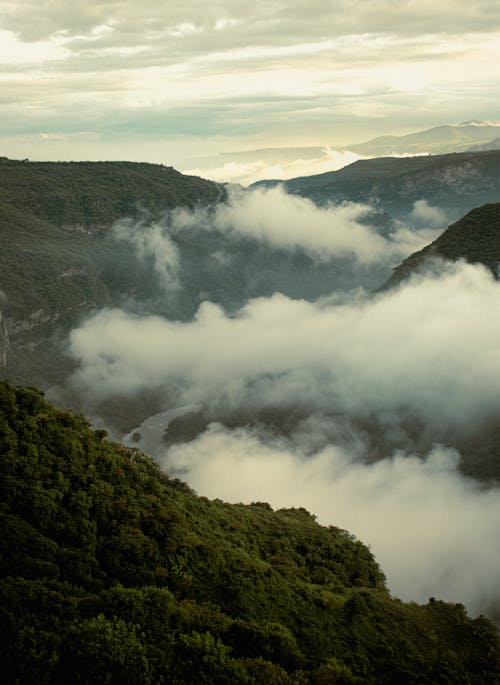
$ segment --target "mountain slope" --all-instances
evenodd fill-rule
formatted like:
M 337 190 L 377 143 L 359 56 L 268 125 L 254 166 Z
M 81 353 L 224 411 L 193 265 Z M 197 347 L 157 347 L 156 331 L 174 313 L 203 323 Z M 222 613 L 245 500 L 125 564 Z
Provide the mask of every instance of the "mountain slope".
M 116 220 L 125 217 L 139 217 L 145 209 L 153 217 L 179 206 L 192 207 L 214 203 L 224 194 L 220 185 L 199 178 L 184 176 L 173 169 L 159 165 L 118 162 L 93 163 L 89 162 L 63 163 L 16 161 L 0 158 L 0 235 L 3 243 L 0 258 L 0 364 L 8 375 L 19 382 L 45 383 L 48 373 L 64 372 L 60 362 L 52 363 L 57 350 L 51 341 L 58 331 L 66 331 L 85 313 L 132 294 L 139 288 L 148 291 L 147 274 L 141 272 L 129 248 L 109 238 L 109 229 Z M 9 355 L 9 349 L 15 348 L 17 354 Z
M 498 276 L 498 266 L 500 262 L 500 203 L 484 205 L 471 211 L 457 222 L 453 224 L 432 243 L 421 250 L 411 255 L 395 269 L 392 276 L 381 289 L 386 289 L 397 285 L 425 267 L 426 262 L 433 258 L 440 258 L 451 261 L 463 259 L 469 262 L 482 264 L 492 271 L 493 275 Z
M 83 418 L 53 409 L 37 391 L 0 384 L 0 497 L 0 652 L 5 682 L 62 683 L 246 683 L 362 683 L 369 684 L 492 683 L 500 679 L 500 647 L 494 627 L 484 618 L 470 620 L 461 606 L 431 600 L 427 606 L 407 605 L 389 597 L 380 571 L 367 548 L 341 529 L 320 527 L 304 509 L 272 510 L 267 504 L 231 505 L 196 497 L 185 485 L 166 476 L 143 454 L 106 441 L 102 431 L 93 432 Z
M 493 123 L 473 120 L 456 125 L 443 125 L 401 136 L 384 135 L 360 144 L 349 146 L 349 149 L 360 154 L 383 156 L 395 154 L 412 154 L 426 153 L 439 154 L 464 151 L 469 149 L 471 145 L 487 143 L 491 139 L 498 136 L 500 129 L 500 123 Z
M 345 202 L 361 202 L 375 206 L 398 218 L 406 218 L 411 212 L 416 201 L 423 199 L 446 210 L 452 216 L 459 216 L 474 207 L 484 203 L 497 201 L 500 196 L 500 150 L 402 158 L 379 158 L 359 161 L 337 171 L 307 177 L 295 178 L 282 183 L 288 192 L 306 197 L 321 205 Z M 253 185 L 274 186 L 280 181 L 263 181 Z
M 358 269 L 355 273 L 350 255 L 318 261 L 313 254 L 299 247 L 270 245 L 257 236 L 219 230 L 210 222 L 215 203 L 226 200 L 226 191 L 222 186 L 157 165 L 125 163 L 41 163 L 4 161 L 0 161 L 0 236 L 3 240 L 0 255 L 0 375 L 16 382 L 34 384 L 44 388 L 62 383 L 72 368 L 63 354 L 67 333 L 94 309 L 118 306 L 137 313 L 161 314 L 171 320 L 186 320 L 193 316 L 202 300 L 209 300 L 233 312 L 251 297 L 269 296 L 278 290 L 292 297 L 315 299 L 338 289 L 361 285 L 372 289 L 389 274 L 386 263 Z M 189 214 L 186 228 L 172 231 L 172 217 L 180 206 L 200 210 Z M 125 237 L 110 229 L 120 218 Z M 169 252 L 159 269 L 156 259 Z M 165 278 L 172 263 L 173 279 Z

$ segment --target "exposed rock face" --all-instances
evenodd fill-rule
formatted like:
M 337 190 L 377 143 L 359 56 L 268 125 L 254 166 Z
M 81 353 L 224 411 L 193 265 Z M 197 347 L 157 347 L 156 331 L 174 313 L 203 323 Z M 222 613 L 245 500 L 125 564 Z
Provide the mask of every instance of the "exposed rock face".
M 7 364 L 7 357 L 9 346 L 9 338 L 7 326 L 3 315 L 0 309 L 0 367 L 5 368 Z

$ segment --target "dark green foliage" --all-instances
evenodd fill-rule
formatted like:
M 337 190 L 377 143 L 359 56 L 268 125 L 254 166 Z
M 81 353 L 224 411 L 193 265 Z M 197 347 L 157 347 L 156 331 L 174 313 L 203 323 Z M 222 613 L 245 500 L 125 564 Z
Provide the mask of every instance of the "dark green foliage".
M 272 510 L 267 504 L 231 505 L 196 496 L 188 487 L 160 472 L 152 461 L 138 451 L 110 443 L 82 417 L 55 410 L 33 388 L 15 389 L 2 381 L 0 390 L 0 659 L 4 683 L 161 683 L 282 684 L 371 683 L 375 684 L 495 683 L 500 677 L 498 634 L 485 618 L 470 620 L 461 606 L 432 601 L 426 607 L 404 604 L 389 597 L 383 576 L 368 549 L 343 530 L 320 527 L 305 509 Z
M 3 158 L 0 162 L 0 203 L 20 212 L 31 210 L 32 215 L 43 221 L 62 226 L 77 226 L 89 230 L 108 227 L 119 216 L 135 216 L 141 205 L 151 211 L 162 211 L 179 206 L 193 206 L 201 202 L 214 202 L 221 193 L 217 184 L 200 178 L 183 175 L 171 167 L 144 163 L 122 162 L 24 162 Z
M 156 286 L 149 269 L 142 269 L 131 248 L 112 239 L 108 232 L 114 222 L 125 217 L 136 219 L 147 209 L 151 218 L 161 217 L 168 210 L 181 206 L 192 208 L 217 201 L 224 194 L 220 185 L 200 178 L 186 176 L 167 166 L 124 162 L 22 162 L 2 158 L 0 162 L 0 235 L 2 247 L 0 255 L 0 362 L 1 367 L 2 326 L 7 328 L 14 350 L 7 354 L 8 368 L 2 375 L 18 381 L 46 385 L 62 379 L 69 369 L 53 339 L 60 339 L 85 315 L 95 308 L 119 304 L 122 297 L 139 295 L 146 300 Z
M 482 264 L 491 270 L 494 275 L 498 276 L 498 265 L 500 261 L 500 203 L 494 203 L 475 208 L 457 222 L 453 224 L 432 243 L 418 252 L 414 253 L 395 269 L 393 274 L 382 289 L 388 289 L 397 285 L 425 268 L 426 263 L 429 259 L 438 258 L 454 261 L 462 259 L 468 262 Z

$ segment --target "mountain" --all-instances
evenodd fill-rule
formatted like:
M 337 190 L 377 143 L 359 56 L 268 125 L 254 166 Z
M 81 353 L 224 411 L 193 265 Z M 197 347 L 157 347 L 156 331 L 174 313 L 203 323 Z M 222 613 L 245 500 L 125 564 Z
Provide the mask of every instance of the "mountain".
M 488 143 L 491 139 L 498 136 L 500 132 L 500 122 L 488 122 L 473 120 L 454 125 L 443 125 L 401 136 L 387 135 L 378 137 L 360 144 L 350 145 L 348 149 L 361 154 L 375 156 L 390 156 L 400 154 L 417 154 L 428 153 L 437 154 L 466 151 L 473 145 Z
M 137 291 L 147 293 L 152 278 L 139 269 L 131 250 L 110 237 L 110 228 L 116 220 L 125 217 L 139 219 L 146 210 L 151 219 L 180 206 L 193 208 L 216 202 L 224 193 L 221 185 L 195 177 L 184 176 L 172 168 L 159 165 L 119 162 L 94 162 L 63 163 L 16 161 L 0 157 L 0 233 L 2 240 L 0 259 L 0 366 L 8 376 L 19 382 L 47 384 L 48 377 L 53 380 L 67 371 L 60 357 L 54 362 L 59 337 L 81 317 L 95 308 L 113 304 Z
M 469 619 L 463 607 L 430 598 L 428 605 L 405 604 L 389 596 L 382 573 L 369 550 L 343 529 L 321 527 L 305 509 L 272 510 L 265 502 L 232 505 L 196 496 L 185 484 L 162 473 L 149 458 L 137 451 L 107 441 L 104 431 L 92 431 L 84 418 L 54 409 L 37 390 L 0 384 L 0 527 L 0 656 L 4 683 L 96 683 L 141 685 L 156 682 L 257 685 L 261 683 L 304 684 L 340 683 L 374 685 L 462 683 L 486 685 L 500 680 L 500 644 L 494 627 L 486 618 Z
M 227 196 L 223 186 L 158 165 L 117 162 L 89 163 L 42 163 L 0 160 L 0 234 L 3 242 L 0 257 L 0 375 L 18 383 L 29 383 L 45 388 L 64 381 L 72 367 L 63 353 L 67 333 L 92 311 L 107 306 L 125 307 L 129 311 L 160 314 L 170 319 L 187 320 L 194 315 L 201 301 L 208 299 L 230 311 L 239 308 L 251 297 L 270 296 L 277 290 L 292 297 L 314 299 L 341 287 L 374 287 L 388 275 L 387 265 L 364 269 L 354 284 L 352 259 L 338 258 L 333 268 L 331 259 L 317 260 L 305 250 L 281 248 L 233 231 L 231 235 L 210 226 L 209 211 Z M 162 243 L 171 253 L 179 283 L 162 283 L 155 262 L 158 245 L 146 245 L 148 229 L 168 221 L 181 206 L 194 212 L 188 229 L 169 233 Z M 125 221 L 126 239 L 120 239 L 113 227 L 118 220 Z M 385 225 L 391 220 L 378 215 Z
M 385 135 L 360 143 L 340 144 L 327 141 L 321 146 L 264 148 L 249 150 L 235 150 L 210 156 L 191 157 L 181 161 L 181 168 L 205 177 L 247 185 L 266 178 L 273 178 L 288 179 L 300 176 L 317 174 L 338 169 L 360 157 L 378 157 L 441 154 L 474 150 L 499 149 L 492 141 L 500 135 L 500 122 L 485 122 L 476 120 L 454 125 L 443 125 L 405 135 Z
M 411 255 L 395 269 L 390 279 L 381 288 L 388 289 L 401 283 L 424 269 L 429 262 L 436 258 L 454 261 L 462 259 L 472 263 L 480 263 L 487 267 L 496 277 L 500 276 L 498 269 L 500 262 L 500 203 L 494 203 L 475 208 L 458 221 L 450 226 L 433 242 L 421 250 Z
M 406 219 L 411 213 L 415 202 L 424 198 L 429 204 L 442 208 L 451 216 L 457 218 L 474 207 L 489 202 L 497 201 L 500 196 L 500 151 L 485 151 L 440 155 L 431 155 L 403 158 L 388 157 L 358 161 L 340 170 L 312 176 L 295 178 L 284 182 L 272 180 L 258 182 L 252 187 L 271 187 L 282 183 L 287 192 L 307 197 L 319 205 L 325 205 L 330 203 L 357 202 L 366 203 L 382 210 L 395 217 Z

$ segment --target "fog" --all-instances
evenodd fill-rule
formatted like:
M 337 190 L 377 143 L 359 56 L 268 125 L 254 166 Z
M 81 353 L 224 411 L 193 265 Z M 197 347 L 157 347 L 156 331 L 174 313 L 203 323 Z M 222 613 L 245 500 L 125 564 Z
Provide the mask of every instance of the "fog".
M 488 486 L 462 474 L 462 455 L 450 446 L 496 420 L 500 403 L 500 285 L 486 269 L 478 265 L 437 263 L 394 290 L 373 295 L 359 288 L 304 300 L 279 293 L 251 298 L 233 312 L 212 301 L 202 301 L 192 318 L 175 320 L 113 308 L 97 312 L 71 333 L 68 350 L 77 367 L 70 383 L 90 406 L 155 395 L 157 415 L 129 426 L 130 434 L 122 437 L 152 454 L 168 472 L 182 477 L 201 494 L 231 501 L 267 501 L 274 507 L 304 506 L 322 522 L 346 528 L 371 547 L 387 576 L 390 591 L 406 600 L 425 601 L 431 596 L 464 603 L 473 613 L 498 611 L 500 551 L 497 529 L 500 511 L 500 490 L 493 481 Z M 350 254 L 355 264 L 378 264 L 407 254 L 413 241 L 420 244 L 424 236 L 399 225 L 382 234 L 369 225 L 369 208 L 352 205 L 319 209 L 302 198 L 288 196 L 280 189 L 233 193 L 226 205 L 207 210 L 175 211 L 156 223 L 123 223 L 115 228 L 121 240 L 129 240 L 140 257 L 149 256 L 167 297 L 186 287 L 186 269 L 176 240 L 187 231 L 219 232 L 230 246 L 236 234 L 251 237 L 263 246 L 307 250 L 319 269 L 329 255 Z M 433 234 L 444 215 L 423 200 L 414 207 L 413 224 Z M 191 435 L 174 439 L 174 418 L 184 415 L 196 427 Z M 222 254 L 217 268 L 228 268 Z M 474 448 L 466 458 L 474 460 Z
M 333 257 L 353 257 L 363 265 L 384 262 L 397 263 L 413 251 L 418 250 L 438 235 L 437 227 L 442 230 L 446 225 L 446 216 L 440 209 L 431 207 L 424 201 L 413 209 L 421 230 L 411 229 L 399 222 L 390 222 L 381 230 L 378 226 L 384 215 L 370 206 L 356 203 L 348 203 L 320 208 L 306 198 L 287 194 L 281 186 L 248 190 L 235 186 L 227 188 L 227 202 L 218 204 L 214 207 L 189 210 L 182 208 L 170 212 L 161 220 L 150 223 L 143 219 L 135 223 L 129 220 L 118 222 L 113 229 L 118 240 L 127 240 L 134 245 L 140 258 L 154 254 L 156 267 L 169 279 L 177 274 L 179 257 L 171 238 L 190 231 L 220 232 L 229 239 L 241 237 L 250 238 L 271 247 L 289 249 L 302 249 L 317 260 L 327 260 Z
M 242 185 L 248 185 L 262 179 L 272 179 L 283 180 L 303 176 L 324 173 L 338 170 L 364 157 L 349 150 L 337 150 L 327 146 L 312 148 L 272 148 L 268 150 L 253 150 L 242 152 L 224 153 L 211 157 L 203 157 L 183 161 L 180 170 L 187 174 L 201 176 L 219 182 L 238 183 Z
M 215 424 L 196 441 L 170 448 L 160 461 L 168 470 L 176 470 L 197 490 L 208 496 L 235 502 L 268 501 L 274 508 L 301 506 L 316 514 L 320 523 L 331 524 L 347 529 L 368 544 L 384 571 L 392 593 L 403 599 L 425 602 L 432 596 L 451 601 L 464 601 L 471 612 L 480 613 L 499 603 L 498 572 L 500 565 L 500 546 L 498 540 L 498 523 L 500 516 L 500 490 L 482 489 L 473 480 L 463 478 L 456 470 L 458 456 L 454 451 L 438 446 L 424 459 L 399 453 L 370 465 L 361 463 L 337 446 L 331 445 L 314 454 L 305 454 L 294 444 L 260 437 L 258 433 L 241 430 L 229 431 Z
M 408 286 L 374 298 L 358 293 L 349 301 L 325 298 L 314 302 L 291 299 L 280 294 L 251 300 L 236 315 L 228 316 L 221 307 L 209 302 L 202 303 L 192 321 L 182 323 L 155 316 L 139 316 L 115 309 L 101 311 L 71 334 L 71 354 L 81 362 L 74 382 L 102 396 L 133 394 L 147 388 L 175 388 L 178 402 L 210 404 L 225 408 L 276 406 L 361 413 L 396 413 L 405 407 L 414 416 L 437 428 L 472 421 L 496 412 L 500 401 L 500 358 L 497 341 L 500 337 L 500 286 L 483 267 L 461 264 L 446 268 L 441 276 L 417 279 Z

